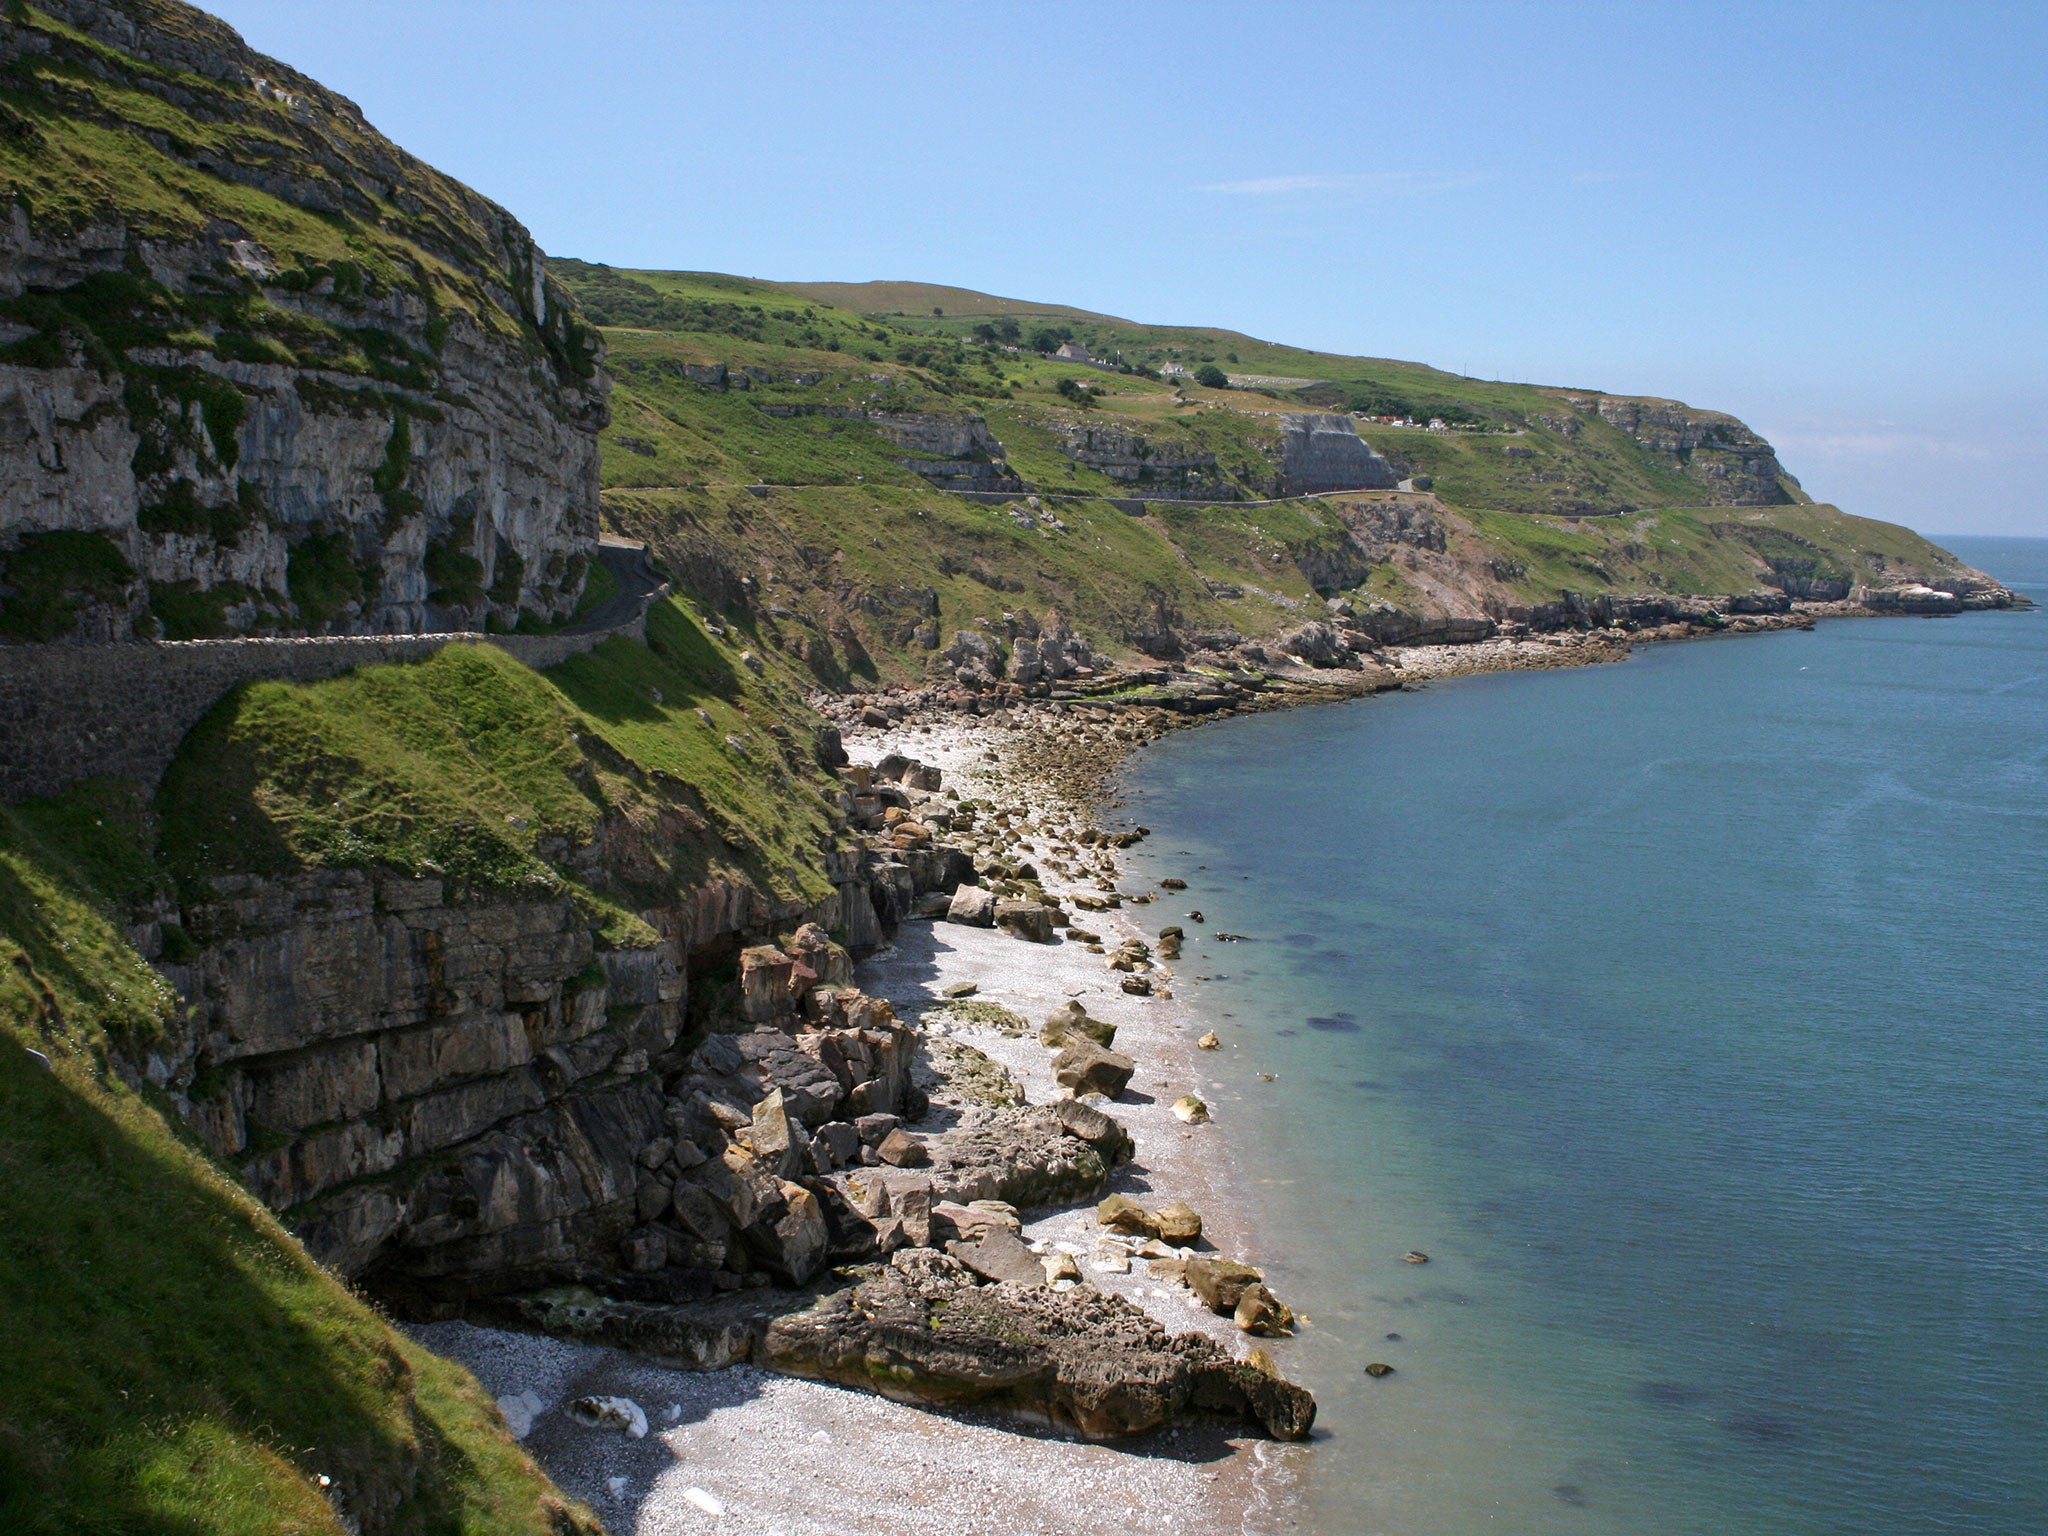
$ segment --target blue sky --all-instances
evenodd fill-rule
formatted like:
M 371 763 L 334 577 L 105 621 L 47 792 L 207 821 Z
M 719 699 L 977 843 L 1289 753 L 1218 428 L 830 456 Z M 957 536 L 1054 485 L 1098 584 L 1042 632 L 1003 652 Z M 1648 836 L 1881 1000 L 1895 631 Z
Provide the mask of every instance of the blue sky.
M 1736 413 L 1769 436 L 1815 496 L 1937 533 L 2048 533 L 2048 5 L 1308 4 L 1103 3 L 683 4 L 636 0 L 213 0 L 251 42 L 356 99 L 386 134 L 514 210 L 550 252 L 632 266 L 707 269 L 786 279 L 919 278 L 1165 322 L 1216 324 L 1319 349 L 1418 359 L 1476 375 L 1670 396 Z

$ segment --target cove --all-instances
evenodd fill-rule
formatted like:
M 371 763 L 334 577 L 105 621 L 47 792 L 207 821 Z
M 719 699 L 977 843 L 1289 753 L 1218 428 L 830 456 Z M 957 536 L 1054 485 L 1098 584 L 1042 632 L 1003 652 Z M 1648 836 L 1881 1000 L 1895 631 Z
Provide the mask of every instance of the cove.
M 1324 1405 L 1303 1525 L 1316 1532 L 1824 1533 L 2048 1530 L 2048 1129 L 2048 611 L 1842 622 L 1800 633 L 1652 648 L 1619 665 L 1474 678 L 1352 704 L 1239 719 L 1155 742 L 1127 768 L 1123 809 L 1154 829 L 1133 873 L 1189 881 L 1144 912 L 1189 931 L 1175 988 L 1223 1038 L 1207 1090 L 1262 1218 L 1260 1257 L 1278 1292 L 1313 1319 L 1284 1362 Z M 1958 548 L 2040 602 L 2048 599 L 2048 542 L 1987 541 Z

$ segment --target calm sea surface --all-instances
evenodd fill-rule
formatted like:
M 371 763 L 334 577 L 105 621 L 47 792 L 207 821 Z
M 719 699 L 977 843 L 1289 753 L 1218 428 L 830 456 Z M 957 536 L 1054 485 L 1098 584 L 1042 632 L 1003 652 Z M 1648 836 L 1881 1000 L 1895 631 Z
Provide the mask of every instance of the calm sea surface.
M 1154 828 L 1137 868 L 1191 885 L 1143 914 L 1191 932 L 1180 987 L 1228 1042 L 1215 1066 L 1217 1115 L 1245 1153 L 1276 1289 L 1314 1320 L 1286 1361 L 1324 1404 L 1306 1525 L 1320 1533 L 2048 1533 L 2048 610 L 1930 620 L 1839 621 L 1805 632 L 1653 648 L 1620 665 L 1464 680 L 1349 705 L 1230 722 L 1160 742 L 1131 767 L 1125 809 Z M 1952 547 L 2048 606 L 2048 541 L 1955 540 Z

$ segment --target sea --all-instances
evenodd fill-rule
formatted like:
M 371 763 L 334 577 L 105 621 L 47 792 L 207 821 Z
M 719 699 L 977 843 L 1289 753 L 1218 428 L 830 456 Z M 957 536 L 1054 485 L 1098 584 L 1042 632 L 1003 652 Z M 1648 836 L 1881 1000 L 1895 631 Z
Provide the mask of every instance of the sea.
M 1150 827 L 1134 873 L 1189 882 L 1138 914 L 1191 935 L 1174 985 L 1224 1041 L 1210 1063 L 1210 1102 L 1240 1161 L 1269 1282 L 1308 1319 L 1282 1361 L 1322 1405 L 1298 1529 L 1327 1536 L 1985 1533 L 2048 1533 L 2048 540 L 1952 539 L 1951 548 L 2044 606 L 1944 618 L 1823 621 L 1816 630 L 1646 647 L 1622 664 L 1466 678 L 1347 704 L 1237 719 L 1162 739 L 1130 763 L 1120 812 Z

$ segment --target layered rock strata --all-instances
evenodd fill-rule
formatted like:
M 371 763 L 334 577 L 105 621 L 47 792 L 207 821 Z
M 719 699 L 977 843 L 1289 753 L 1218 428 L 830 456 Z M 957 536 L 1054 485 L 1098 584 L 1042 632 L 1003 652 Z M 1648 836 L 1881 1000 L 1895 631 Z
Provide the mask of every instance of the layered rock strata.
M 546 273 L 530 234 L 504 210 L 421 164 L 375 132 L 351 102 L 247 48 L 227 26 L 171 0 L 123 6 L 59 0 L 40 8 L 72 32 L 21 13 L 0 22 L 0 61 L 10 88 L 48 110 L 34 132 L 55 167 L 117 154 L 145 163 L 171 192 L 164 208 L 90 207 L 54 188 L 25 190 L 0 221 L 0 631 L 11 640 L 193 638 L 251 632 L 398 634 L 561 620 L 575 608 L 597 537 L 598 432 L 607 422 L 601 342 Z

